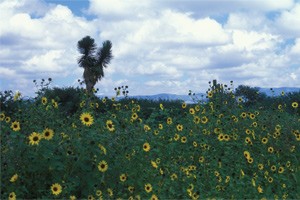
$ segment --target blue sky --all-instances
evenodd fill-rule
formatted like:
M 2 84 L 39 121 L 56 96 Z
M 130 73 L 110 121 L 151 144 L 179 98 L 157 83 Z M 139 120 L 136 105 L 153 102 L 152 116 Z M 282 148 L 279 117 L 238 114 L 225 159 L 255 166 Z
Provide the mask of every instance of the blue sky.
M 123 85 L 128 85 L 130 94 L 134 95 L 166 93 L 187 94 L 190 89 L 196 92 L 205 92 L 208 87 L 208 81 L 215 79 L 227 85 L 233 79 L 235 88 L 241 84 L 263 87 L 300 87 L 300 2 L 295 0 L 242 0 L 142 0 L 138 1 L 134 0 L 1 0 L 0 5 L 0 46 L 0 91 L 6 90 L 21 91 L 24 96 L 34 96 L 36 90 L 32 81 L 50 77 L 54 80 L 52 86 L 66 87 L 71 86 L 78 86 L 77 80 L 82 78 L 83 69 L 78 67 L 77 60 L 80 55 L 76 48 L 77 42 L 87 35 L 93 37 L 99 46 L 106 40 L 112 41 L 114 58 L 108 68 L 104 70 L 105 76 L 96 86 L 102 95 L 114 95 L 114 88 Z

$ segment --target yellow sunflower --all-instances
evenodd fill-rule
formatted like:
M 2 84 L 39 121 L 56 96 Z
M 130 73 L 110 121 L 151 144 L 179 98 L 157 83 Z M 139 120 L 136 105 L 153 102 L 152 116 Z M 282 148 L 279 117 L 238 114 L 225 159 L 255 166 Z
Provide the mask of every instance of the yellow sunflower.
M 182 105 L 183 110 L 185 107 L 186 109 L 187 104 L 184 102 Z
M 293 108 L 297 108 L 298 107 L 298 103 L 297 102 L 293 102 L 292 105 Z
M 7 199 L 12 200 L 16 200 L 16 196 L 15 192 L 11 192 L 9 195 L 9 198 Z
M 136 120 L 138 117 L 137 113 L 133 113 L 131 117 L 133 120 Z
M 104 172 L 107 171 L 108 167 L 108 165 L 106 161 L 102 160 L 100 163 L 99 161 L 98 168 L 100 172 Z
M 193 115 L 195 114 L 195 109 L 194 108 L 190 108 L 189 111 L 190 114 Z
M 182 143 L 186 143 L 187 141 L 187 139 L 184 135 L 182 138 L 181 136 L 181 141 Z
M 5 118 L 5 114 L 4 113 L 0 113 L 0 121 L 3 121 Z
M 54 132 L 52 129 L 46 128 L 42 133 L 43 138 L 47 140 L 51 140 L 53 138 Z
M 154 194 L 153 194 L 150 199 L 153 200 L 158 200 L 158 197 Z
M 179 124 L 177 126 L 177 130 L 180 131 L 184 130 L 183 129 L 183 125 Z
M 41 101 L 43 105 L 46 105 L 47 103 L 47 98 L 46 97 L 42 97 Z
M 32 145 L 38 145 L 42 137 L 39 133 L 33 132 L 29 137 L 29 144 Z
M 204 125 L 205 124 L 208 122 L 208 118 L 205 116 L 204 115 L 201 119 L 201 121 Z
M 18 177 L 18 174 L 15 174 L 11 177 L 10 182 L 13 182 L 17 181 Z
M 121 174 L 120 177 L 120 181 L 124 182 L 128 179 L 127 178 L 126 174 Z
M 168 125 L 172 124 L 172 118 L 170 117 L 167 118 L 167 123 Z
M 90 113 L 83 113 L 82 115 L 81 113 L 80 119 L 83 124 L 87 126 L 91 126 L 92 125 L 94 120 Z
M 150 147 L 151 148 L 149 143 L 147 142 L 143 144 L 143 150 L 146 152 L 150 151 Z
M 59 195 L 62 191 L 62 186 L 60 184 L 56 183 L 54 184 L 52 184 L 51 189 L 53 195 Z
M 109 131 L 112 132 L 115 130 L 112 120 L 107 120 L 106 122 L 106 126 Z
M 148 194 L 149 193 L 152 191 L 152 185 L 150 183 L 146 183 L 148 184 L 145 184 L 145 190 Z
M 18 131 L 22 128 L 20 128 L 20 123 L 16 121 L 15 121 L 11 124 L 11 129 L 12 127 L 13 131 Z

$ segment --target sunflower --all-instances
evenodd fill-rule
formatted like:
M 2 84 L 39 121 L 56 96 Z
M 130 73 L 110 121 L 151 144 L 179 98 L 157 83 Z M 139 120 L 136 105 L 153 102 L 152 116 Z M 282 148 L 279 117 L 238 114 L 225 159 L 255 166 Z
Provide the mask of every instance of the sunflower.
M 102 195 L 102 191 L 101 190 L 97 190 L 96 193 L 97 196 L 101 196 Z
M 263 144 L 265 144 L 269 141 L 268 140 L 265 136 L 264 138 L 261 139 L 263 140 L 261 140 Z
M 274 148 L 272 147 L 268 147 L 268 151 L 269 153 L 273 153 L 274 152 Z
M 143 144 L 143 150 L 146 152 L 150 151 L 150 147 L 151 148 L 149 143 L 147 142 Z
M 71 195 L 70 198 L 70 200 L 76 200 L 76 196 L 75 195 Z
M 158 200 L 158 197 L 154 194 L 153 194 L 150 199 L 153 200 Z
M 158 128 L 161 130 L 163 129 L 163 124 L 159 124 Z
M 244 151 L 244 155 L 246 159 L 249 159 L 251 157 L 249 151 Z
M 112 120 L 107 120 L 106 122 L 106 126 L 109 131 L 112 132 L 115 130 Z
M 183 125 L 179 124 L 178 124 L 176 128 L 177 128 L 178 131 L 182 131 L 183 129 Z
M 86 199 L 90 200 L 94 200 L 95 198 L 94 199 L 93 195 L 88 195 L 88 198 Z
M 202 156 L 199 157 L 199 162 L 202 163 L 205 161 L 205 158 Z
M 10 182 L 13 182 L 17 181 L 18 177 L 18 174 L 15 174 L 11 177 Z
M 174 172 L 171 176 L 171 180 L 173 181 L 178 178 L 177 174 L 175 173 Z
M 41 101 L 43 105 L 46 105 L 47 103 L 47 98 L 46 97 L 42 97 Z
M 293 108 L 297 108 L 298 107 L 298 103 L 297 102 L 293 102 L 292 105 Z
M 271 171 L 274 171 L 272 172 L 276 171 L 276 166 L 274 165 L 271 166 Z
M 260 185 L 257 187 L 258 193 L 263 193 L 263 190 L 261 186 Z
M 120 177 L 120 181 L 124 182 L 128 179 L 127 178 L 126 174 L 121 174 Z
M 273 182 L 273 178 L 271 177 L 269 177 L 268 180 L 269 183 L 272 183 Z
M 255 118 L 255 114 L 251 113 L 250 113 L 249 117 L 251 117 L 249 118 L 253 120 Z
M 151 129 L 149 125 L 144 125 L 144 128 L 145 132 L 152 130 Z
M 160 104 L 160 109 L 163 110 L 164 110 L 164 108 L 163 104 Z
M 182 138 L 181 136 L 181 141 L 182 143 L 186 143 L 187 141 L 187 139 L 184 135 Z
M 81 113 L 80 119 L 81 121 L 84 125 L 89 126 L 93 124 L 93 120 L 94 120 L 90 113 L 83 113 L 82 115 Z
M 247 116 L 248 115 L 244 112 L 242 112 L 240 116 L 241 118 L 245 119 Z
M 264 167 L 263 164 L 258 164 L 258 168 L 259 170 L 263 170 Z
M 193 141 L 193 146 L 196 148 L 198 145 L 196 141 Z
M 103 161 L 99 162 L 98 166 L 98 170 L 101 172 L 103 172 L 107 171 L 108 167 L 108 165 L 106 161 L 102 160 Z
M 42 137 L 39 133 L 33 132 L 29 137 L 29 144 L 32 145 L 38 145 Z
M 229 135 L 228 134 L 224 134 L 224 139 L 225 141 L 229 141 L 230 139 Z
M 201 120 L 200 117 L 196 116 L 195 116 L 193 121 L 194 121 L 195 124 L 199 124 Z
M 54 184 L 52 184 L 51 188 L 52 194 L 57 195 L 59 195 L 62 191 L 62 186 L 60 184 L 56 183 Z
M 51 140 L 53 138 L 54 132 L 52 129 L 46 128 L 42 133 L 43 138 L 47 140 Z
M 209 93 L 208 91 L 208 97 L 211 98 L 212 98 L 213 94 L 211 90 Z
M 152 185 L 149 183 L 145 184 L 145 188 L 144 186 L 146 192 L 149 193 L 152 191 Z
M 250 144 L 251 142 L 251 141 L 250 137 L 246 137 L 245 140 L 245 142 Z
M 208 122 L 208 118 L 205 116 L 204 115 L 201 119 L 201 121 L 204 125 L 205 124 Z
M 218 135 L 218 139 L 219 141 L 223 141 L 224 139 L 224 135 L 222 133 Z
M 129 186 L 128 189 L 129 192 L 132 193 L 134 192 L 134 187 L 133 186 Z
M 253 162 L 253 158 L 249 157 L 251 158 L 247 159 L 248 163 L 252 164 Z
M 137 113 L 134 112 L 131 117 L 133 120 L 136 120 L 138 117 Z
M 7 116 L 6 118 L 5 116 L 5 122 L 8 123 L 11 121 L 11 118 Z
M 11 124 L 11 129 L 12 127 L 13 131 L 18 131 L 22 128 L 20 128 L 20 123 L 16 121 L 15 121 Z
M 16 200 L 16 196 L 15 192 L 11 192 L 9 195 L 9 198 L 7 199 L 12 200 Z
M 5 114 L 4 113 L 0 113 L 0 121 L 3 121 L 5 118 Z
M 179 140 L 180 136 L 180 135 L 176 133 L 174 136 L 174 140 L 177 141 Z
M 113 190 L 110 188 L 108 188 L 107 191 L 110 197 L 114 196 L 113 195 Z
M 278 173 L 283 173 L 284 171 L 284 166 L 283 168 L 282 166 L 278 168 Z
M 168 125 L 172 124 L 172 118 L 170 117 L 167 118 L 167 123 Z
M 151 161 L 151 163 L 152 167 L 157 168 L 158 168 L 158 166 L 156 162 L 155 161 Z
M 189 111 L 190 114 L 193 115 L 195 114 L 195 109 L 194 108 L 190 108 Z
M 187 105 L 185 102 L 182 104 L 182 108 L 185 109 Z

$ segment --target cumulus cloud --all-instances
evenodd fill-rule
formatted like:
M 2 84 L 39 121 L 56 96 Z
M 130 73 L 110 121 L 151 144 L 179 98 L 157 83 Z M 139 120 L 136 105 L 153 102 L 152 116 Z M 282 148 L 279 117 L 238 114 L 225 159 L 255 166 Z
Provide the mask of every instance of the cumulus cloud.
M 53 3 L 49 4 L 41 0 L 4 0 L 0 5 L 0 26 L 5 28 L 0 30 L 1 47 L 0 52 L 0 69 L 1 77 L 7 88 L 15 88 L 17 82 L 16 77 L 24 83 L 30 83 L 33 79 L 50 76 L 59 82 L 66 84 L 69 79 L 71 84 L 82 76 L 83 69 L 79 68 L 77 64 L 78 53 L 76 47 L 77 41 L 89 34 L 100 47 L 104 40 L 112 40 L 114 57 L 109 67 L 105 71 L 105 76 L 96 86 L 100 88 L 102 93 L 111 93 L 114 87 L 120 85 L 130 85 L 131 94 L 152 94 L 164 92 L 184 94 L 190 89 L 205 91 L 208 86 L 207 81 L 214 79 L 226 82 L 233 80 L 238 84 L 248 84 L 252 86 L 272 87 L 279 86 L 300 86 L 299 59 L 300 47 L 299 36 L 300 30 L 296 24 L 300 24 L 300 4 L 290 0 L 243 1 L 199 1 L 189 0 L 185 1 L 173 0 L 158 1 L 110 0 L 90 0 L 89 7 L 86 12 L 94 16 L 93 18 L 78 17 L 68 6 Z M 32 87 L 22 85 L 23 89 L 30 91 Z

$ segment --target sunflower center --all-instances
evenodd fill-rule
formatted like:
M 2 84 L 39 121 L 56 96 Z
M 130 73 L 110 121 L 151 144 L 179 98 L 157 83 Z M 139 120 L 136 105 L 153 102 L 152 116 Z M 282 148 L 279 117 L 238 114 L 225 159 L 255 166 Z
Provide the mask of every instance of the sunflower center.
M 46 131 L 45 136 L 49 136 L 50 134 L 51 133 L 47 132 Z
M 105 164 L 101 164 L 100 168 L 101 166 L 101 168 L 105 168 Z
M 84 120 L 85 122 L 89 122 L 89 118 L 85 117 Z
M 13 127 L 15 128 L 18 128 L 18 125 L 16 124 L 15 123 Z
M 114 126 L 112 124 L 108 124 L 108 127 L 111 128 Z
M 34 138 L 33 136 L 33 141 L 38 141 L 39 139 L 36 135 Z

